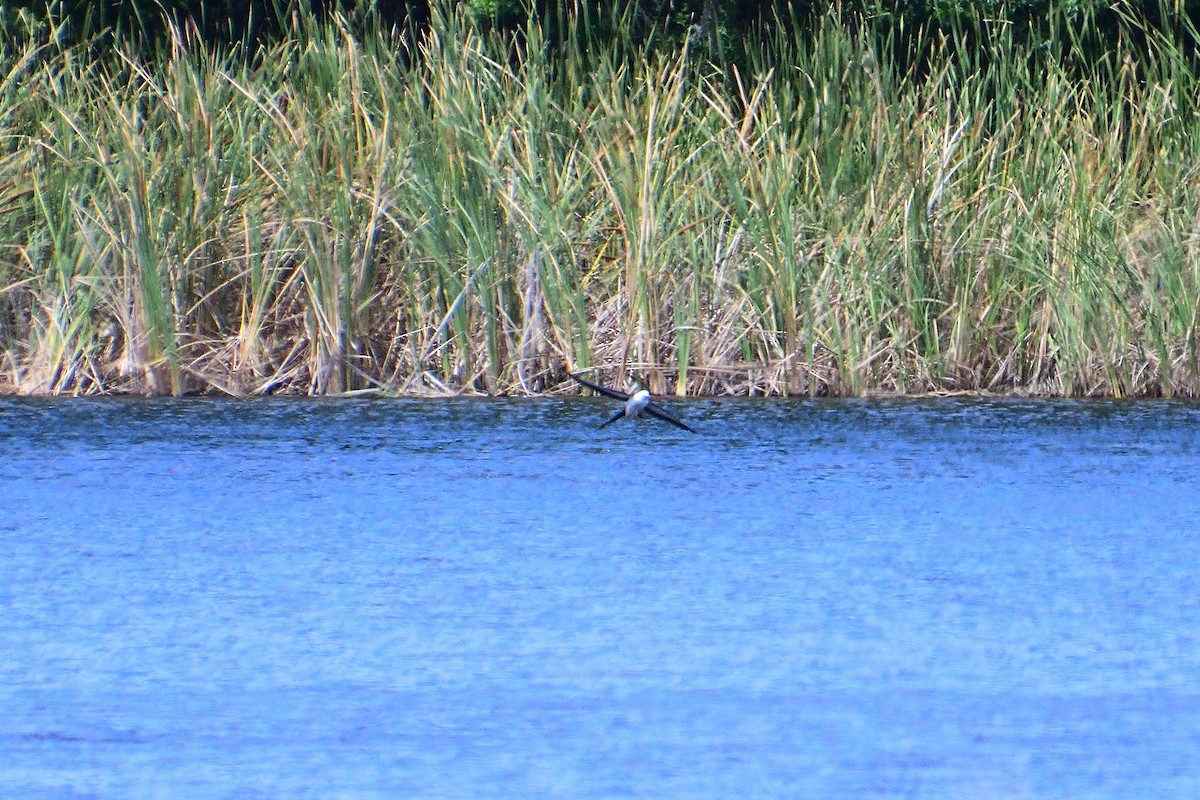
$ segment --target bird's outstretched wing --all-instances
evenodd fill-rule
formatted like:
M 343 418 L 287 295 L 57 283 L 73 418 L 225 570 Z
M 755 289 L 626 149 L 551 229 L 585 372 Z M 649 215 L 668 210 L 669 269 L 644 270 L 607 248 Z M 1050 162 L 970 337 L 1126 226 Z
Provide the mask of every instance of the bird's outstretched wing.
M 625 409 L 623 408 L 612 416 L 599 427 L 600 430 L 615 422 L 621 419 L 625 416 Z
M 690 432 L 697 433 L 697 431 L 675 417 L 658 405 L 651 403 L 645 407 L 644 411 L 649 414 L 661 420 L 665 421 Z
M 574 373 L 569 373 L 571 377 L 584 386 L 600 394 L 617 400 L 624 401 L 628 400 L 631 395 L 627 393 L 604 387 L 585 379 Z

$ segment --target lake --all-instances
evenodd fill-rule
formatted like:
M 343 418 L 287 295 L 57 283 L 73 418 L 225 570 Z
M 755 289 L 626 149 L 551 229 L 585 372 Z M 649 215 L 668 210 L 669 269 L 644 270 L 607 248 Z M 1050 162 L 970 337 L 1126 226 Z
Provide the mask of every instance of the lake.
M 1200 406 L 1181 403 L 1005 400 L 663 401 L 701 433 L 694 435 L 649 418 L 596 429 L 615 407 L 602 399 L 480 400 L 0 400 L 0 797 L 43 798 L 1156 798 L 1200 796 Z

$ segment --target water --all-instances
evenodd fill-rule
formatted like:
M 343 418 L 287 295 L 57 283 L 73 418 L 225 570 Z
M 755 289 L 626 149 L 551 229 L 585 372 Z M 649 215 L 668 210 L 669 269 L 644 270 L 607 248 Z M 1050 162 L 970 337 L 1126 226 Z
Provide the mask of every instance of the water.
M 1200 796 L 1200 613 L 1195 576 L 1200 557 L 1200 408 L 1183 404 L 948 400 L 917 402 L 690 402 L 671 406 L 703 433 L 695 436 L 650 419 L 594 430 L 613 407 L 602 401 L 8 401 L 0 409 L 0 797 L 34 798 L 1152 798 Z

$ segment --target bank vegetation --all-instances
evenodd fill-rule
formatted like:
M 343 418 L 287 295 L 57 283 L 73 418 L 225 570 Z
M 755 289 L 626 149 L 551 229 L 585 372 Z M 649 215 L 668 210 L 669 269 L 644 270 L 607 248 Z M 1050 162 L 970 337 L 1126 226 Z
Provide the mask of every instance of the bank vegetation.
M 566 372 L 595 368 L 606 381 L 644 373 L 656 391 L 684 394 L 842 395 L 971 391 L 1049 395 L 1197 395 L 1200 311 L 1200 89 L 1191 27 L 1151 24 L 1131 14 L 1110 47 L 1082 59 L 1084 23 L 1064 9 L 1046 17 L 1047 37 L 1034 42 L 997 23 L 983 38 L 931 28 L 881 36 L 875 21 L 831 11 L 808 26 L 766 25 L 739 67 L 717 62 L 699 40 L 653 51 L 620 38 L 589 39 L 587 15 L 497 33 L 443 5 L 418 35 L 334 17 L 320 23 L 296 20 L 293 34 L 259 50 L 211 46 L 179 27 L 153 55 L 95 43 L 57 44 L 56 35 L 0 48 L 0 391 L 19 394 L 181 393 L 536 393 L 568 386 Z

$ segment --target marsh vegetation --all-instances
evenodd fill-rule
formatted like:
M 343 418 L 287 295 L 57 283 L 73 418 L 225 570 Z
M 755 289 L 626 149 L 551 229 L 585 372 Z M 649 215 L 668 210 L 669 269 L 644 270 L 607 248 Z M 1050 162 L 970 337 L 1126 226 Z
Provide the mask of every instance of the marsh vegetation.
M 768 26 L 738 67 L 717 63 L 697 41 L 647 52 L 628 39 L 590 37 L 587 14 L 506 34 L 483 29 L 449 7 L 436 7 L 420 36 L 342 19 L 296 22 L 292 34 L 260 51 L 212 47 L 180 28 L 153 54 L 46 40 L 0 46 L 0 390 L 21 393 L 339 393 L 348 391 L 533 393 L 568 385 L 567 372 L 598 366 L 646 372 L 656 392 L 824 395 L 982 391 L 1061 395 L 1200 395 L 1196 341 L 1200 310 L 1200 81 L 1185 31 L 1156 27 L 1130 15 L 1111 48 L 1086 60 L 1071 58 L 1081 25 L 1069 12 L 1052 12 L 1043 24 L 1062 46 L 1048 50 L 999 26 L 973 42 L 934 28 L 881 37 L 868 19 L 830 12 L 810 26 Z

